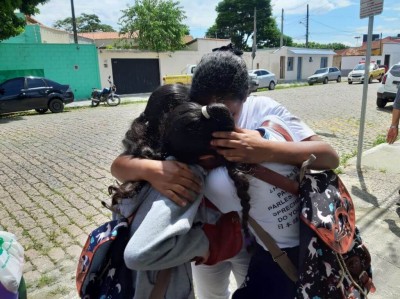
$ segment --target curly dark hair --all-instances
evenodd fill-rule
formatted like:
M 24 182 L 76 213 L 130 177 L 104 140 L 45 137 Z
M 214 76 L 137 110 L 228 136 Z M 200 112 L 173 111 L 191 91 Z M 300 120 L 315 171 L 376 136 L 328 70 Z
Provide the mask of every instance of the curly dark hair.
M 226 99 L 242 101 L 245 101 L 249 93 L 249 77 L 247 67 L 244 60 L 230 51 L 225 51 L 219 50 L 214 52 L 204 55 L 197 66 L 193 76 L 190 92 L 190 100 L 198 103 L 202 105 L 206 105 L 210 103 Z
M 134 119 L 122 142 L 124 147 L 123 155 L 130 155 L 136 158 L 140 158 L 158 160 L 162 160 L 161 149 L 161 133 L 166 117 L 177 105 L 188 102 L 189 88 L 181 84 L 170 84 L 161 86 L 154 91 L 150 96 L 145 109 L 136 119 Z M 140 182 L 126 182 L 122 184 L 109 186 L 108 190 L 112 198 L 112 205 L 115 205 L 119 199 L 124 198 L 131 197 L 138 193 L 145 183 L 142 181 Z
M 224 104 L 213 104 L 203 107 L 193 102 L 180 105 L 170 113 L 166 120 L 165 130 L 163 135 L 162 152 L 166 155 L 172 155 L 179 161 L 190 164 L 197 163 L 200 156 L 208 154 L 219 155 L 210 146 L 213 131 L 233 131 L 235 127 L 234 121 L 228 109 Z M 242 225 L 246 238 L 250 237 L 248 226 L 248 220 L 250 207 L 249 182 L 245 174 L 249 170 L 249 166 L 241 164 L 230 162 L 221 157 L 220 160 L 227 169 L 230 177 L 233 181 L 242 207 Z M 206 110 L 204 113 L 202 109 Z

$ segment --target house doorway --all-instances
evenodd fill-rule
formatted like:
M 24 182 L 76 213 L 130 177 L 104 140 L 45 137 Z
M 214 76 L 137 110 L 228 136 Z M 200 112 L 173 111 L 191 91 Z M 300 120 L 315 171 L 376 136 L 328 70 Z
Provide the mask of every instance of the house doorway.
M 298 57 L 297 66 L 297 81 L 300 81 L 302 78 L 302 57 Z
M 384 65 L 388 66 L 386 67 L 389 68 L 390 66 L 390 55 L 386 54 L 384 57 Z
M 285 77 L 285 56 L 280 56 L 280 79 L 284 79 Z

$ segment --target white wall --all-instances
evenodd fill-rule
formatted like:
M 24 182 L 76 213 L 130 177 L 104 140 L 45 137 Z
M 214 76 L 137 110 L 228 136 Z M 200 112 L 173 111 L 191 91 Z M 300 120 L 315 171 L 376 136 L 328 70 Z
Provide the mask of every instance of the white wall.
M 390 63 L 389 68 L 393 65 L 399 62 L 400 62 L 400 44 L 392 44 L 387 43 L 383 44 L 383 57 L 386 55 L 390 55 Z M 382 61 L 384 61 L 383 59 Z
M 41 26 L 40 28 L 40 32 L 42 41 L 42 43 L 63 44 L 67 44 L 74 43 L 74 39 L 73 34 L 68 33 L 68 32 L 51 28 Z M 93 43 L 91 39 L 85 38 L 78 36 L 78 43 L 83 44 L 91 44 Z
M 342 58 L 342 62 L 341 67 L 343 71 L 350 70 L 351 70 L 358 64 L 362 61 L 365 61 L 366 56 L 343 56 Z M 382 65 L 384 62 L 384 56 L 371 56 L 371 61 L 375 61 L 376 63 L 379 59 L 380 60 Z

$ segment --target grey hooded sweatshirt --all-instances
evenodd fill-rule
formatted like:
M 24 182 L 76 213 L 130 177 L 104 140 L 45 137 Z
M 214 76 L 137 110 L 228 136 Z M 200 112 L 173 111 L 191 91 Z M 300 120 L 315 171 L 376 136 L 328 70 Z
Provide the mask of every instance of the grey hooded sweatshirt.
M 147 184 L 134 199 L 123 199 L 119 205 L 120 213 L 126 217 L 134 211 L 137 211 L 131 226 L 131 238 L 124 252 L 124 259 L 128 268 L 134 270 L 135 299 L 148 299 L 154 285 L 159 270 L 163 269 L 172 268 L 170 282 L 164 299 L 185 299 L 194 298 L 194 293 L 190 261 L 195 257 L 202 257 L 207 253 L 209 246 L 208 239 L 201 228 L 203 223 L 215 223 L 220 214 L 200 206 L 202 195 L 199 195 L 195 201 L 185 207 L 180 207 Z M 195 166 L 191 166 L 192 170 L 204 181 L 205 174 L 202 168 Z

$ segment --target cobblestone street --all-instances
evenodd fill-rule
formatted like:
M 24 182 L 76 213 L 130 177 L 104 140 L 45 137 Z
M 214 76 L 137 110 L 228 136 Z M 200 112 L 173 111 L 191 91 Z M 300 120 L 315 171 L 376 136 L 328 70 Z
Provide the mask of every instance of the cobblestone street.
M 28 295 L 30 299 L 56 298 L 77 298 L 75 288 L 75 273 L 78 257 L 88 233 L 95 227 L 109 219 L 111 213 L 101 206 L 100 200 L 108 200 L 107 187 L 114 182 L 109 170 L 112 160 L 121 152 L 121 140 L 131 121 L 143 110 L 145 103 L 136 103 L 115 107 L 103 107 L 80 109 L 71 109 L 59 114 L 0 116 L 0 227 L 17 235 L 18 239 L 25 249 L 26 262 L 24 272 L 28 287 Z M 332 82 L 328 84 L 259 92 L 273 98 L 284 105 L 294 114 L 300 117 L 313 129 L 337 149 L 341 156 L 354 154 L 357 147 L 362 94 L 362 85 Z M 379 85 L 377 82 L 369 85 L 366 121 L 364 137 L 364 150 L 371 148 L 379 135 L 384 135 L 390 122 L 391 102 L 388 108 L 376 109 L 376 91 Z

